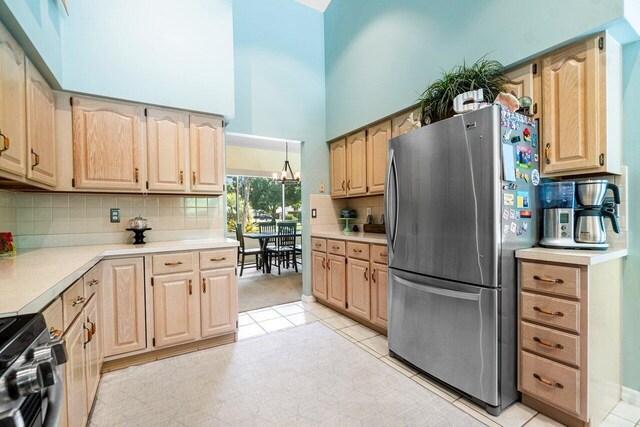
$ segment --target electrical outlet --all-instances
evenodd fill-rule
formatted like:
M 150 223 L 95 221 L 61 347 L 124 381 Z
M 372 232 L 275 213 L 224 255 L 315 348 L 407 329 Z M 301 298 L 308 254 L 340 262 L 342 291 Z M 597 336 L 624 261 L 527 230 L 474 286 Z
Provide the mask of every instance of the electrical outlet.
M 111 208 L 110 211 L 110 222 L 113 223 L 120 223 L 120 209 L 118 208 Z
M 311 217 L 313 218 L 317 218 L 317 209 L 315 208 L 314 207 L 311 211 Z
M 366 209 L 366 213 L 367 215 L 371 215 L 372 213 L 372 209 L 371 207 L 367 207 Z
M 325 184 L 324 182 L 320 182 L 319 187 L 319 191 L 320 193 L 324 193 L 325 191 Z

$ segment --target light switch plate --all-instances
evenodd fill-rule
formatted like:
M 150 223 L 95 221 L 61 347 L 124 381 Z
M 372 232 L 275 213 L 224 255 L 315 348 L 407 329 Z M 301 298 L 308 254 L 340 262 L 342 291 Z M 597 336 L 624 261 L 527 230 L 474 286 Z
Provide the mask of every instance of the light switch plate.
M 311 217 L 313 218 L 317 218 L 317 209 L 315 208 L 314 207 L 311 211 Z
M 113 223 L 120 223 L 120 209 L 118 208 L 111 208 L 110 211 L 110 222 Z

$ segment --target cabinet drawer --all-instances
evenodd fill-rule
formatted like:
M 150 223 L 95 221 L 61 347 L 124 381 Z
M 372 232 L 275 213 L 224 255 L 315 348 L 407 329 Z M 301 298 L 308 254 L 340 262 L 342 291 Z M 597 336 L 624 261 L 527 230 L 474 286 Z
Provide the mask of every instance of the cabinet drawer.
M 521 344 L 522 348 L 536 353 L 541 355 L 550 357 L 576 366 L 580 366 L 580 337 L 575 335 L 532 324 L 525 322 L 521 322 Z
M 83 276 L 84 282 L 84 294 L 87 301 L 91 298 L 90 297 L 96 293 L 98 288 L 100 285 L 102 277 L 102 273 L 101 264 L 98 264 Z
M 154 275 L 193 271 L 193 254 L 189 252 L 190 253 L 178 253 L 155 255 L 152 258 L 152 269 Z
M 212 269 L 226 267 L 235 267 L 237 264 L 237 259 L 236 248 L 225 249 L 206 251 L 200 252 L 200 270 L 208 269 Z
M 371 245 L 370 249 L 371 251 L 371 262 L 379 263 L 382 264 L 387 265 L 388 259 L 387 246 L 383 245 Z
M 575 298 L 580 298 L 580 269 L 575 267 L 563 266 L 539 263 L 522 262 L 520 276 L 522 289 L 542 292 Z
M 344 256 L 346 253 L 346 244 L 344 241 L 332 240 L 328 240 L 327 243 L 327 252 L 331 254 L 342 255 Z
M 369 261 L 369 244 L 364 243 L 347 242 L 347 256 L 353 258 Z
M 325 239 L 317 238 L 312 238 L 312 243 L 311 241 L 312 246 L 312 250 L 323 252 L 326 252 L 326 241 Z
M 62 296 L 63 310 L 64 330 L 66 331 L 76 317 L 82 310 L 86 299 L 84 295 L 84 280 L 81 278 L 65 291 Z
M 579 333 L 580 331 L 580 306 L 578 302 L 569 301 L 525 292 L 521 292 L 521 314 L 523 319 L 533 320 L 533 321 Z
M 62 299 L 63 298 L 59 297 L 46 308 L 44 309 L 42 313 L 45 319 L 47 327 L 50 332 L 59 331 L 60 338 L 64 332 L 63 307 Z
M 549 403 L 553 406 L 563 409 L 575 415 L 580 415 L 582 411 L 580 397 L 580 371 L 552 361 L 542 357 L 535 356 L 523 351 L 521 354 L 521 370 L 520 387 L 521 391 Z

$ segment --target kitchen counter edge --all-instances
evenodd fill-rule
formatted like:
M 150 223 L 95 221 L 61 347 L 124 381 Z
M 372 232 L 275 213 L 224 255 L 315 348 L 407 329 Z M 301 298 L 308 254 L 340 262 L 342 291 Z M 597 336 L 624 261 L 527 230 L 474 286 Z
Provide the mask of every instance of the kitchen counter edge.
M 361 232 L 357 233 L 347 233 L 339 231 L 333 232 L 311 232 L 311 237 L 338 240 L 352 241 L 357 242 L 377 244 L 382 244 L 386 245 L 387 243 L 386 234 L 369 233 L 365 233 Z
M 578 265 L 587 265 L 585 266 L 595 265 L 620 258 L 628 256 L 628 248 L 611 248 L 604 251 L 587 250 L 557 249 L 538 247 L 533 248 L 523 249 L 516 251 L 516 257 L 520 259 Z

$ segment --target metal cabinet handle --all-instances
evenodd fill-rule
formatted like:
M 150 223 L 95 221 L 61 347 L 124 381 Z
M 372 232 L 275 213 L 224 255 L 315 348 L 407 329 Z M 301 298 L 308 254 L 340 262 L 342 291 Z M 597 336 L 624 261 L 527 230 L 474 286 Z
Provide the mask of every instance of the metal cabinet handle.
M 135 168 L 134 172 L 135 182 L 138 183 L 139 183 L 139 168 Z
M 315 243 L 314 246 L 317 247 L 321 247 L 321 244 L 319 243 Z
M 31 150 L 31 154 L 34 155 L 34 162 L 31 166 L 31 168 L 32 170 L 40 164 L 40 157 L 32 148 Z
M 372 271 L 371 278 L 372 282 L 375 283 L 376 283 L 376 277 L 375 279 L 377 269 L 375 269 Z
M 76 305 L 84 303 L 86 301 L 85 297 L 79 296 L 77 296 L 72 302 L 72 306 L 74 306 L 75 308 Z
M 388 257 L 387 252 L 383 252 L 385 253 L 381 253 L 380 256 L 383 257 L 387 257 L 387 255 Z
M 368 266 L 366 269 L 365 267 L 364 276 L 365 281 L 366 281 L 370 280 L 368 278 Z
M 60 329 L 56 329 L 53 327 L 52 326 L 49 330 L 50 334 L 54 335 L 59 338 L 63 337 L 62 336 L 62 332 Z
M 2 153 L 10 148 L 10 139 L 0 131 L 0 136 L 2 139 L 2 144 L 0 150 L 0 155 L 1 157 Z
M 167 266 L 172 266 L 181 265 L 184 263 L 181 261 L 177 261 L 173 262 L 165 262 L 164 265 Z
M 350 188 L 350 184 L 351 180 L 348 180 L 347 183 L 347 190 L 348 190 L 352 189 Z
M 189 279 L 188 282 L 188 291 L 189 295 L 192 295 L 192 279 Z
M 184 184 L 184 173 L 181 169 L 179 172 L 179 181 L 181 185 Z
M 195 187 L 196 183 L 196 173 L 194 170 L 192 173 L 192 183 Z
M 89 286 L 95 286 L 99 284 L 100 283 L 99 280 L 95 279 L 94 279 L 89 282 Z
M 330 262 L 327 262 L 326 265 L 326 269 L 330 271 L 331 270 L 330 266 Z
M 346 190 L 345 184 L 345 180 L 343 180 L 341 186 L 342 190 Z
M 564 316 L 564 313 L 560 312 L 561 311 L 554 312 L 544 309 L 541 308 L 537 306 L 535 306 L 534 305 L 533 310 L 546 315 L 562 317 Z
M 90 329 L 92 334 L 95 334 L 97 329 L 96 328 L 96 323 L 91 321 L 89 317 L 87 317 L 87 322 L 91 324 L 91 328 Z
M 325 261 L 323 258 L 322 263 L 322 268 L 325 269 L 326 269 Z
M 551 162 L 551 144 L 549 143 L 547 143 L 545 147 L 545 158 L 546 164 L 550 164 Z
M 353 252 L 360 253 L 362 253 L 362 249 L 353 249 Z
M 534 378 L 545 385 L 549 386 L 550 387 L 555 387 L 559 389 L 563 389 L 564 387 L 561 383 L 555 382 L 547 379 L 543 377 L 536 373 L 534 373 L 533 376 Z
M 534 275 L 533 278 L 534 280 L 542 282 L 549 283 L 563 284 L 564 283 L 564 279 L 554 278 L 543 277 L 536 275 Z
M 202 281 L 202 285 L 203 293 L 206 293 L 206 278 L 203 278 Z
M 337 250 L 341 248 L 338 246 L 332 246 L 332 249 Z
M 548 341 L 542 339 L 538 337 L 534 337 L 533 340 L 541 345 L 552 348 L 560 349 L 564 349 L 564 346 L 558 343 L 552 343 Z
M 88 328 L 84 323 L 83 327 L 87 332 L 87 336 L 88 340 L 83 343 L 83 348 L 84 346 L 86 349 L 86 345 L 91 342 L 95 333 L 96 329 L 95 324 L 88 319 L 90 318 L 87 318 L 87 322 L 92 324 L 91 328 Z
M 210 261 L 215 262 L 225 261 L 227 258 L 228 257 L 223 257 L 221 258 L 210 258 Z

